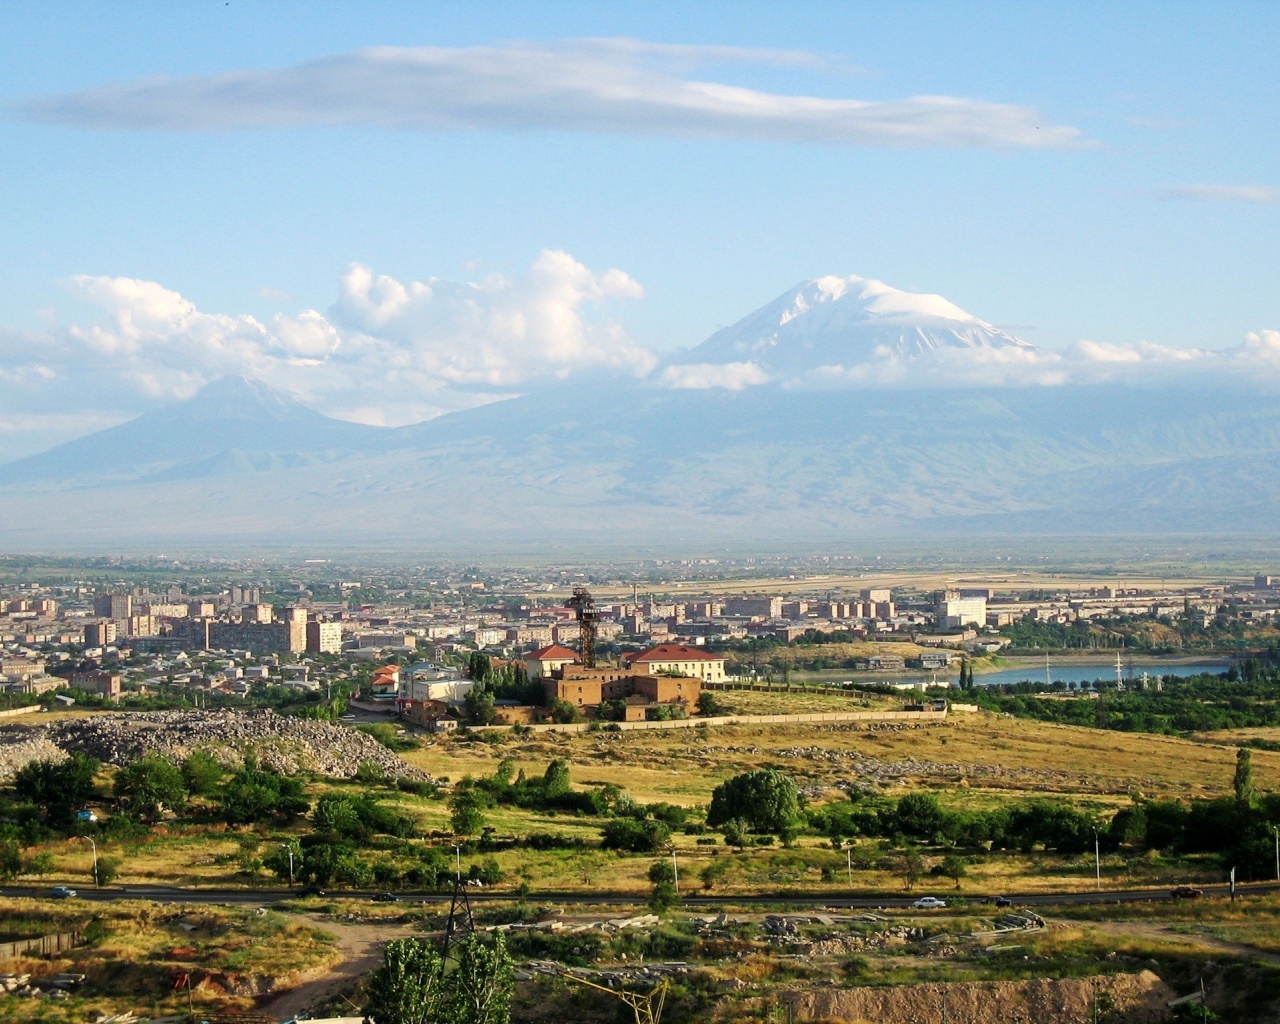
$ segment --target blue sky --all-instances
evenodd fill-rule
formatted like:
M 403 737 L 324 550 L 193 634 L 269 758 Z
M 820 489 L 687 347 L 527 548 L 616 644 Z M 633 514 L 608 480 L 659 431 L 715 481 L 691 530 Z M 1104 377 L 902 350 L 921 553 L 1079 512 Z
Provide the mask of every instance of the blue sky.
M 1279 8 L 1269 4 L 423 4 L 219 3 L 7 5 L 0 9 L 0 260 L 0 326 L 0 459 L 180 396 L 235 360 L 250 318 L 274 336 L 319 328 L 299 311 L 318 310 L 342 331 L 375 334 L 376 309 L 357 314 L 338 283 L 354 262 L 397 281 L 475 282 L 503 274 L 502 316 L 540 306 L 572 276 L 572 295 L 548 314 L 581 317 L 571 344 L 548 332 L 523 365 L 496 341 L 492 356 L 515 367 L 484 373 L 451 357 L 443 324 L 405 326 L 395 345 L 419 330 L 431 334 L 427 378 L 397 381 L 424 394 L 387 419 L 396 423 L 527 387 L 538 359 L 568 373 L 585 345 L 607 366 L 639 366 L 633 350 L 663 351 L 694 344 L 808 277 L 859 273 L 911 291 L 934 292 L 1043 348 L 1083 341 L 1224 349 L 1280 323 L 1277 234 L 1280 205 Z M 617 84 L 637 91 L 705 81 L 774 98 L 809 97 L 880 104 L 894 130 L 937 112 L 912 97 L 946 97 L 966 119 L 963 132 L 945 118 L 899 146 L 839 113 L 810 127 L 792 110 L 761 127 L 664 100 L 640 113 L 609 98 Z M 144 380 L 147 354 L 112 335 L 125 298 L 76 278 L 152 282 L 207 316 L 200 357 Z M 516 68 L 499 97 L 457 114 L 456 91 L 487 89 L 476 48 L 501 70 L 535 58 L 607 78 L 586 109 L 569 114 Z M 366 47 L 429 47 L 450 68 L 443 97 L 388 96 L 406 86 L 397 69 L 344 56 Z M 249 101 L 163 85 L 159 99 L 134 87 L 149 76 L 208 76 L 239 70 L 264 73 Z M 79 344 L 96 344 L 94 359 L 133 359 L 133 376 L 60 385 Z M 311 396 L 329 412 L 377 421 L 370 402 L 315 387 Z M 327 57 L 340 61 L 333 96 L 315 95 L 324 70 L 288 80 L 289 69 Z M 581 270 L 534 271 L 546 250 L 570 254 Z M 295 364 L 328 351 L 314 333 L 288 351 Z M 574 39 L 632 39 L 652 47 L 595 44 L 584 52 Z M 186 346 L 185 333 L 145 343 Z M 355 327 L 330 312 L 345 302 Z

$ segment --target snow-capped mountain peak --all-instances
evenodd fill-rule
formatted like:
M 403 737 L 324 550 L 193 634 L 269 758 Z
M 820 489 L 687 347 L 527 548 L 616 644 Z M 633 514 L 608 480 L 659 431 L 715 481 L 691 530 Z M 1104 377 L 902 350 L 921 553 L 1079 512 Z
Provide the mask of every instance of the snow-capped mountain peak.
M 1030 344 L 970 314 L 939 295 L 906 292 L 874 279 L 852 276 L 823 276 L 800 284 L 747 317 L 720 331 L 676 361 L 684 363 L 711 364 L 753 362 L 773 376 L 800 372 L 823 366 L 852 366 L 882 356 L 912 357 L 943 349 L 1033 349 Z

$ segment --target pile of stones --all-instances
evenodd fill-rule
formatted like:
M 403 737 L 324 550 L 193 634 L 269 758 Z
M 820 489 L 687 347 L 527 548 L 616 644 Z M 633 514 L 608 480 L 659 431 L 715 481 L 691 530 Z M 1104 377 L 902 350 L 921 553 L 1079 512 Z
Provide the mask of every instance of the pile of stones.
M 110 714 L 60 720 L 38 729 L 18 727 L 0 731 L 0 759 L 4 758 L 6 743 L 18 734 L 31 754 L 23 761 L 48 757 L 57 758 L 78 750 L 109 764 L 123 765 L 151 753 L 178 760 L 197 750 L 205 750 L 228 766 L 237 767 L 250 755 L 262 767 L 285 774 L 311 773 L 334 778 L 353 778 L 363 763 L 373 763 L 385 776 L 430 781 L 426 774 L 411 766 L 368 735 L 333 723 L 280 715 L 270 710 L 249 712 L 185 710 Z

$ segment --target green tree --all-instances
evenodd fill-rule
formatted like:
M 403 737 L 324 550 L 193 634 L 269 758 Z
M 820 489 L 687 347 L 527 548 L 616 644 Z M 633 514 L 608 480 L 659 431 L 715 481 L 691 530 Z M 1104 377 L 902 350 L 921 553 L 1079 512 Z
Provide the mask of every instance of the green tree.
M 254 759 L 248 758 L 243 766 L 223 784 L 219 796 L 223 819 L 233 824 L 244 824 L 269 821 L 279 818 L 290 818 L 307 812 L 310 806 L 304 795 L 302 784 L 298 779 L 259 769 Z
M 312 812 L 312 822 L 317 831 L 334 833 L 344 838 L 362 840 L 367 839 L 369 834 L 362 820 L 356 800 L 349 795 L 340 793 L 326 793 L 317 802 Z
M 647 820 L 641 821 L 626 816 L 608 821 L 602 830 L 602 848 L 620 850 L 639 853 L 650 853 L 658 851 L 670 840 L 671 832 L 670 827 L 663 822 Z
M 496 700 L 492 691 L 485 685 L 478 683 L 465 695 L 464 702 L 465 713 L 469 724 L 480 726 L 492 724 L 496 715 Z
M 712 692 L 703 690 L 700 694 L 697 704 L 698 713 L 709 717 L 719 715 L 725 713 L 725 709 Z
M 6 839 L 0 842 L 0 880 L 9 881 L 15 878 L 23 870 L 23 864 L 20 847 L 16 839 Z
M 1243 806 L 1249 806 L 1256 802 L 1257 793 L 1253 775 L 1251 752 L 1246 748 L 1238 748 L 1237 753 L 1237 760 L 1233 783 L 1236 802 Z
M 938 866 L 937 873 L 954 881 L 956 890 L 961 888 L 961 879 L 967 876 L 967 869 L 965 859 L 955 854 L 948 854 Z
M 187 804 L 188 792 L 182 771 L 170 761 L 152 753 L 132 762 L 118 771 L 113 782 L 113 795 L 129 812 L 143 821 L 152 822 L 159 820 L 165 810 L 180 811 Z
M 513 961 L 506 949 L 505 938 L 500 932 L 494 933 L 491 946 L 477 933 L 471 932 L 459 944 L 457 966 L 448 979 L 449 994 L 447 998 L 446 1012 L 440 1020 L 455 1024 L 510 1024 L 510 1001 L 514 988 Z
M 54 861 L 51 851 L 40 851 L 25 860 L 22 866 L 22 874 L 41 876 L 51 873 L 54 869 Z
M 723 832 L 726 844 L 743 850 L 748 844 L 748 837 L 749 827 L 747 822 L 740 818 L 735 818 L 723 823 Z
M 946 816 L 936 796 L 930 793 L 911 793 L 902 797 L 898 802 L 895 814 L 897 828 L 906 835 L 916 838 L 929 840 L 945 826 Z
M 648 878 L 652 886 L 648 903 L 649 908 L 656 913 L 664 912 L 677 904 L 680 898 L 675 879 L 675 870 L 673 865 L 668 859 L 661 859 L 654 862 L 648 870 Z
M 188 791 L 191 795 L 204 796 L 212 796 L 216 794 L 220 784 L 227 774 L 226 768 L 207 751 L 198 750 L 191 753 L 182 763 L 182 775 Z
M 903 879 L 904 887 L 909 890 L 913 889 L 924 873 L 925 865 L 923 858 L 915 847 L 907 847 L 898 859 L 897 866 L 898 875 Z
M 544 774 L 543 785 L 545 795 L 547 799 L 554 799 L 570 792 L 570 772 L 567 761 L 558 757 L 550 762 Z
M 283 881 L 291 882 L 301 876 L 304 862 L 304 853 L 300 843 L 296 837 L 289 837 L 285 843 L 279 845 L 263 859 L 263 866 Z
M 75 752 L 61 762 L 46 760 L 30 762 L 16 773 L 13 782 L 15 793 L 20 799 L 35 804 L 43 810 L 53 823 L 69 823 L 78 807 L 95 795 L 94 778 L 100 767 L 100 761 L 80 752 Z
M 443 967 L 441 959 L 431 943 L 422 939 L 409 938 L 389 941 L 385 947 L 383 964 L 374 972 L 368 983 L 364 1015 L 374 1024 L 431 1024 L 440 1020 L 445 995 L 442 987 Z
M 302 880 L 322 887 L 334 883 L 345 885 L 360 886 L 368 884 L 372 876 L 369 868 L 350 844 L 340 841 L 334 841 L 327 836 L 312 835 L 303 840 L 303 864 L 297 876 Z
M 457 790 L 451 796 L 448 803 L 451 816 L 451 827 L 456 835 L 474 835 L 482 830 L 484 822 L 481 804 L 477 795 L 472 790 Z
M 488 679 L 492 673 L 492 663 L 489 655 L 479 652 L 472 652 L 468 658 L 468 677 L 478 683 L 482 682 Z
M 794 782 L 786 775 L 774 769 L 762 769 L 736 776 L 716 787 L 707 816 L 707 824 L 713 828 L 735 819 L 742 818 L 755 832 L 780 833 L 797 820 L 800 811 L 799 794 Z
M 119 869 L 119 861 L 113 858 L 101 858 L 97 858 L 95 884 L 100 887 L 110 885 L 116 877 Z
M 552 721 L 558 724 L 572 724 L 581 720 L 578 710 L 571 702 L 557 698 L 550 703 L 549 710 Z

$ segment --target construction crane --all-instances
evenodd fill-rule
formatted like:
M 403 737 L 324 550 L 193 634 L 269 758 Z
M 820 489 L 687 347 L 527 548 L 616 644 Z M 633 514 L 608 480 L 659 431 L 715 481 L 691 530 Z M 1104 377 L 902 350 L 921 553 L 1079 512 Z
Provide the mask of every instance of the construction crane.
M 624 989 L 614 989 L 579 975 L 563 971 L 561 977 L 608 994 L 628 1005 L 633 1011 L 636 1024 L 660 1024 L 665 998 L 669 985 L 668 979 L 663 979 L 646 994 L 635 993 Z
M 595 668 L 595 651 L 596 629 L 599 614 L 596 610 L 593 598 L 587 588 L 579 586 L 574 588 L 572 596 L 568 602 L 568 606 L 574 608 L 579 626 L 580 658 L 584 668 Z

